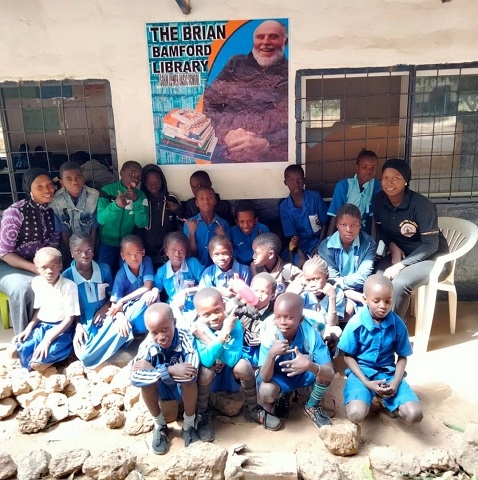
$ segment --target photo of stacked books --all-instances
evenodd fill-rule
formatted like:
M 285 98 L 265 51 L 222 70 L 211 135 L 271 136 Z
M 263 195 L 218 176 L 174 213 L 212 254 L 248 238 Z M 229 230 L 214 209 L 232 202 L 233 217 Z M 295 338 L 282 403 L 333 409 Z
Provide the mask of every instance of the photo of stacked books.
M 163 119 L 162 138 L 160 148 L 171 152 L 205 160 L 210 160 L 217 143 L 217 139 L 209 118 L 200 112 L 187 108 L 177 108 L 170 111 Z

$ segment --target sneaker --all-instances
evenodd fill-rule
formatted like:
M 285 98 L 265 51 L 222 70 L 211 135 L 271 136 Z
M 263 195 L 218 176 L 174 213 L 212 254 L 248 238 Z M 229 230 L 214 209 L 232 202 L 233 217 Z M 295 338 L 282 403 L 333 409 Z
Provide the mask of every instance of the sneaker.
M 275 402 L 274 408 L 274 412 L 277 417 L 281 419 L 287 419 L 290 414 L 291 405 L 290 407 L 291 391 L 278 398 Z
M 215 435 L 212 426 L 211 418 L 211 414 L 210 409 L 198 415 L 201 417 L 198 423 L 197 430 L 198 435 L 201 441 L 206 442 L 211 442 L 215 439 Z
M 275 431 L 281 428 L 282 423 L 280 419 L 276 416 L 268 412 L 267 412 L 262 406 L 258 405 L 252 409 L 246 406 L 245 415 L 246 420 L 255 422 L 259 424 L 264 426 L 265 429 Z
M 162 455 L 166 454 L 169 450 L 169 441 L 167 436 L 169 432 L 168 426 L 155 426 L 153 430 L 152 449 L 155 454 Z
M 320 405 L 310 407 L 305 404 L 304 407 L 304 411 L 305 415 L 309 417 L 313 421 L 317 428 L 321 428 L 322 426 L 331 425 L 331 421 L 329 417 L 324 413 Z
M 182 432 L 182 436 L 184 440 L 185 446 L 186 447 L 195 442 L 200 441 L 200 439 L 197 430 L 193 427 L 186 430 L 183 427 Z
M 391 418 L 395 418 L 399 417 L 399 413 L 398 408 L 393 411 L 389 410 L 385 405 L 382 397 L 376 396 L 378 403 L 380 411 L 386 415 Z

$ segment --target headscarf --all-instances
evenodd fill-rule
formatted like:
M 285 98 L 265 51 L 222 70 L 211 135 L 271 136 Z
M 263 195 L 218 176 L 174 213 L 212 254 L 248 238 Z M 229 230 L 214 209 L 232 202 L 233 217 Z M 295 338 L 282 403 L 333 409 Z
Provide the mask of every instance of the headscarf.
M 391 158 L 385 162 L 382 168 L 382 173 L 388 168 L 392 168 L 396 170 L 401 174 L 405 181 L 408 187 L 411 179 L 411 170 L 409 165 L 404 160 L 397 158 Z
M 50 179 L 50 173 L 46 170 L 42 168 L 31 168 L 24 173 L 22 179 L 22 188 L 25 193 L 30 194 L 32 184 L 36 178 L 42 175 L 47 175 Z

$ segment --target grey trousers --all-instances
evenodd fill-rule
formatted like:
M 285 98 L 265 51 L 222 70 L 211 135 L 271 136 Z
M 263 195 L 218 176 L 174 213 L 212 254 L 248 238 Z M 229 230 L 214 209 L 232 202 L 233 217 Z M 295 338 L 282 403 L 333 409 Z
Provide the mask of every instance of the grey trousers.
M 33 273 L 13 267 L 3 261 L 0 261 L 0 291 L 9 296 L 9 304 L 10 320 L 16 335 L 25 329 L 33 314 L 34 294 L 31 288 L 32 279 L 36 276 Z

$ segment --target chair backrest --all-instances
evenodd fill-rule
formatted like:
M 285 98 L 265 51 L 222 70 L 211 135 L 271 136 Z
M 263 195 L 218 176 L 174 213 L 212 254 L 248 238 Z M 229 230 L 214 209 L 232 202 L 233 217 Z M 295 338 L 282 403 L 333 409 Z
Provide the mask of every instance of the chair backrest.
M 452 268 L 446 280 L 451 280 L 453 282 L 456 263 L 456 259 L 464 255 L 474 247 L 478 239 L 478 226 L 471 222 L 465 219 L 450 217 L 439 217 L 438 222 L 439 228 L 446 239 L 449 247 L 450 256 L 450 260 Z

